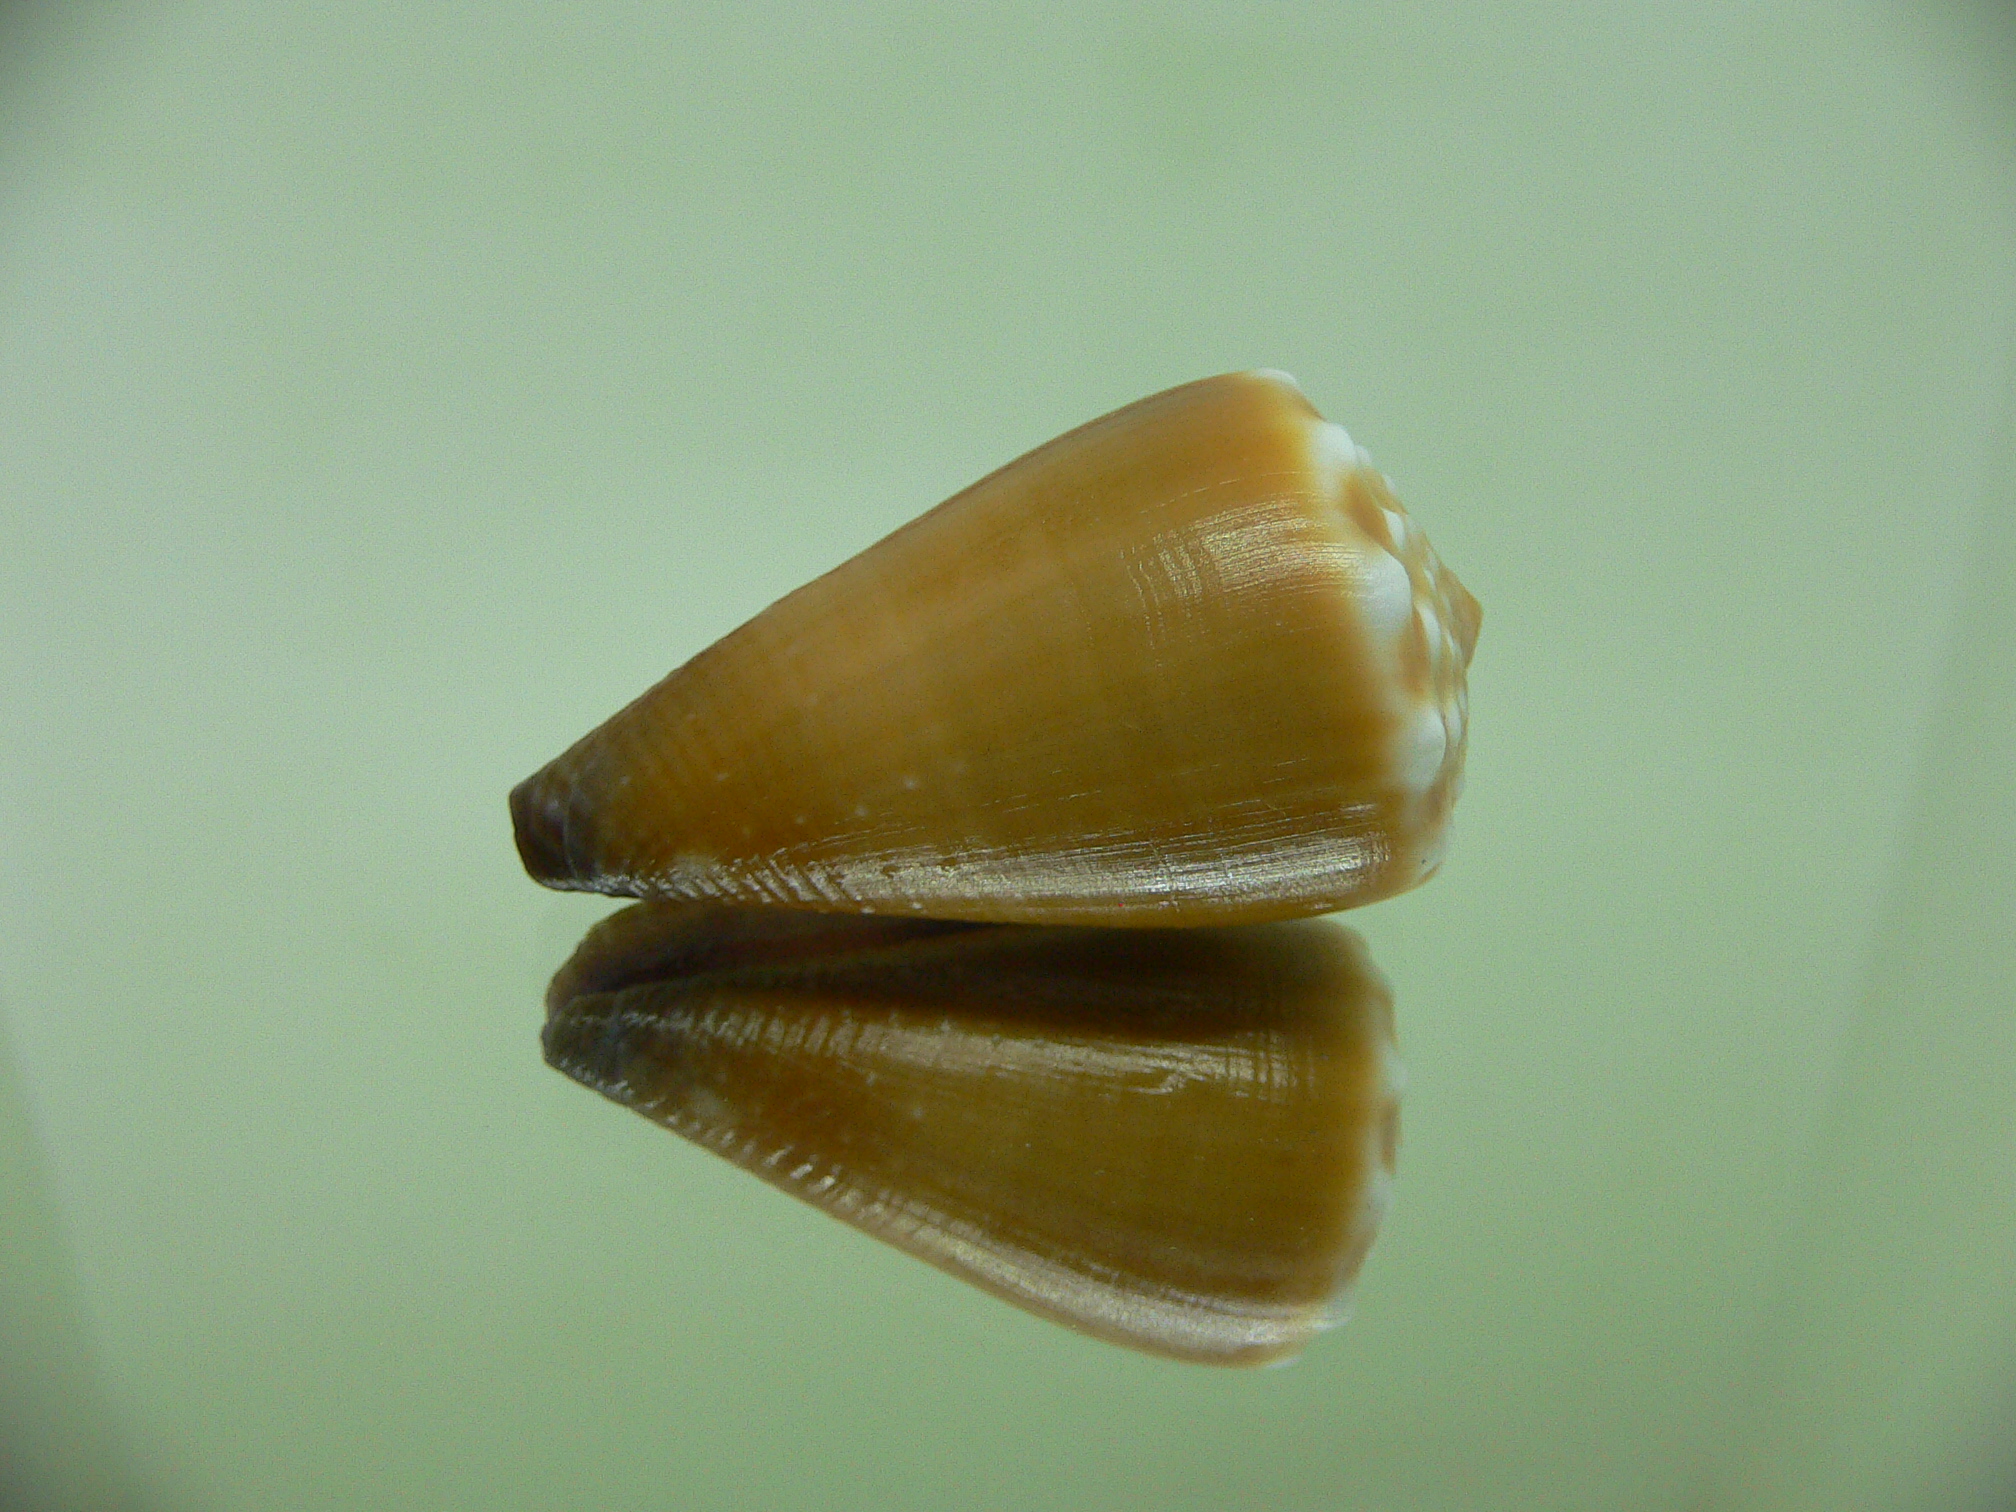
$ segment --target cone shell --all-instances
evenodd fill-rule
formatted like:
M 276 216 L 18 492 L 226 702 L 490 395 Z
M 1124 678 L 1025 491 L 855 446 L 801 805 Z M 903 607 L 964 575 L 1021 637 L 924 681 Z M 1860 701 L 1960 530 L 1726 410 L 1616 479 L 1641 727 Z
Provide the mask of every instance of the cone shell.
M 548 1061 L 574 1078 L 841 1219 L 1031 1311 L 1108 1340 L 1183 1360 L 1252 1365 L 1294 1354 L 1328 1321 L 1371 1242 L 1390 1189 L 1399 1085 L 1389 995 L 1355 934 L 1327 921 L 1193 931 L 1032 929 L 741 911 L 680 903 L 639 905 L 599 925 L 552 984 L 545 1040 Z
M 631 895 L 984 921 L 1185 926 L 1279 919 L 1359 905 L 1414 886 L 1436 870 L 1463 766 L 1467 667 L 1481 614 L 1344 430 L 1324 422 L 1285 374 L 1251 373 L 1204 380 L 1142 401 L 1040 447 L 781 601 L 683 666 L 512 793 L 518 848 L 533 876 L 551 886 Z

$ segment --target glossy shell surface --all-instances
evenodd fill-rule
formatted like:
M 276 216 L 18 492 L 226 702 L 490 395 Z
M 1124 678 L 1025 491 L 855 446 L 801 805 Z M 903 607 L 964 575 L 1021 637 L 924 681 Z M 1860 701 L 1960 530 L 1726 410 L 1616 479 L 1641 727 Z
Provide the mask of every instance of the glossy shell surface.
M 1465 678 L 1480 612 L 1342 428 L 1325 423 L 1284 374 L 1249 373 L 1204 380 L 1144 400 L 1065 435 L 1005 467 L 778 603 L 688 662 L 513 792 L 519 850 L 533 876 L 552 886 L 637 896 L 978 921 L 1185 926 L 1283 919 L 1359 905 L 1419 884 L 1437 868 L 1462 773 L 1467 713 Z

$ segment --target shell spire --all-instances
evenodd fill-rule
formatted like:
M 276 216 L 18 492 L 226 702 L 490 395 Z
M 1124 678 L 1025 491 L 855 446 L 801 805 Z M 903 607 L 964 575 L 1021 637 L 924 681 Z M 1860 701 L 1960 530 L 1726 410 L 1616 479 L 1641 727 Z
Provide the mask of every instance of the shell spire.
M 994 922 L 1191 926 L 1290 918 L 1359 905 L 1413 887 L 1435 871 L 1463 770 L 1468 665 L 1481 613 L 1344 429 L 1325 422 L 1286 375 L 1261 372 L 1211 378 L 1156 395 L 1074 430 L 1002 468 L 771 607 L 685 664 L 512 792 L 513 823 L 526 869 L 547 886 L 648 897 Z

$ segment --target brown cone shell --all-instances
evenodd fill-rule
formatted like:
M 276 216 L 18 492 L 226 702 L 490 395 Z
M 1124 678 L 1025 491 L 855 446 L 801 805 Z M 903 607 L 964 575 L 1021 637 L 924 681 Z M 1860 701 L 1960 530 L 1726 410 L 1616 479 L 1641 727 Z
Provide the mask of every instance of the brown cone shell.
M 1354 906 L 1412 887 L 1434 872 L 1461 777 L 1467 707 L 1464 679 L 1480 612 L 1342 429 L 1325 423 L 1286 376 L 1254 372 L 1205 380 L 1149 398 L 1063 436 L 1005 467 L 783 600 L 694 658 L 512 793 L 514 824 L 526 867 L 547 885 L 630 895 L 983 921 L 1184 926 L 1287 918 Z
M 1194 931 L 1036 929 L 745 911 L 679 903 L 638 905 L 597 926 L 552 984 L 546 1058 L 570 1076 L 855 1226 L 1033 1312 L 1102 1338 L 1178 1359 L 1251 1365 L 1295 1354 L 1327 1322 L 1370 1245 L 1390 1189 L 1399 1083 L 1389 994 L 1355 934 L 1327 920 Z

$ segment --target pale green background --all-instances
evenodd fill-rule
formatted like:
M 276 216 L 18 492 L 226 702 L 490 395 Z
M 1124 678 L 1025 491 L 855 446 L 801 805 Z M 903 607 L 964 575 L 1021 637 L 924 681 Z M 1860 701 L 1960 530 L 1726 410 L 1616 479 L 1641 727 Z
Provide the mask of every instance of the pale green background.
M 2016 54 L 2000 7 L 1666 5 L 853 7 L 239 3 L 9 9 L 0 26 L 0 1459 L 51 1505 L 211 1508 L 1989 1508 L 2016 1494 L 2016 802 L 2016 434 L 2007 427 L 2016 317 Z M 516 866 L 506 788 L 707 641 L 972 478 L 1064 428 L 1170 383 L 1253 364 L 1285 367 L 1374 454 L 1487 613 L 1473 675 L 1471 776 L 1443 877 L 1354 919 L 1397 987 L 1410 1080 L 1399 1198 L 1348 1325 L 1287 1371 L 1225 1375 L 1141 1359 L 1027 1318 L 785 1199 L 546 1071 L 536 1043 L 541 984 L 599 905 L 541 893 Z

